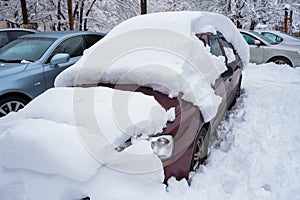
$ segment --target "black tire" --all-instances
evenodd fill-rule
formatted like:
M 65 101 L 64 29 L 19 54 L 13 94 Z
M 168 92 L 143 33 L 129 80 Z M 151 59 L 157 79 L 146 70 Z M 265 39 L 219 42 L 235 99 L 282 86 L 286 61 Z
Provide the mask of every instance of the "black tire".
M 0 100 L 0 117 L 2 117 L 6 115 L 10 112 L 14 111 L 16 112 L 24 107 L 24 106 L 29 102 L 24 99 L 20 97 L 16 96 L 12 96 L 10 97 L 6 97 Z
M 288 58 L 282 57 L 275 57 L 271 59 L 270 58 L 269 62 L 273 62 L 280 65 L 286 64 L 292 67 L 293 67 L 292 63 Z
M 205 144 L 205 138 L 207 131 L 205 128 L 202 128 L 199 132 L 195 141 L 194 147 L 193 154 L 190 167 L 190 171 L 197 171 L 200 166 L 200 165 L 204 163 L 207 157 L 207 152 Z

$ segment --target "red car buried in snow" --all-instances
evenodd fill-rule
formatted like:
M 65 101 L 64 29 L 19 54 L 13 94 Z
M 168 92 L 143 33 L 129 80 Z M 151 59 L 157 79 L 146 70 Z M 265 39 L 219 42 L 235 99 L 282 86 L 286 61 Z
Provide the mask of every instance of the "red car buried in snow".
M 204 161 L 208 154 L 209 143 L 216 138 L 216 128 L 228 109 L 240 94 L 240 90 L 242 78 L 242 69 L 249 61 L 249 48 L 243 38 L 230 20 L 222 15 L 203 12 L 173 12 L 171 13 L 158 13 L 135 17 L 122 23 L 110 32 L 105 39 L 93 46 L 81 60 L 71 68 L 63 72 L 56 80 L 56 86 L 95 87 L 108 87 L 120 90 L 139 92 L 153 97 L 166 111 L 175 108 L 174 121 L 168 121 L 162 132 L 157 132 L 143 137 L 143 132 L 135 136 L 150 141 L 154 153 L 161 159 L 166 180 L 174 175 L 177 179 L 188 178 L 189 171 L 195 171 Z M 120 152 L 132 145 L 132 137 L 128 136 L 127 141 L 114 149 Z

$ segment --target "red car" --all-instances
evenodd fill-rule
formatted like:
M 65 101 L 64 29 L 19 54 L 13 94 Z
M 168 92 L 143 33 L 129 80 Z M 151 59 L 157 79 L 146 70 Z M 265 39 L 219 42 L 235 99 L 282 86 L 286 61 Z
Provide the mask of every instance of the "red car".
M 153 152 L 161 159 L 166 181 L 173 176 L 177 179 L 188 178 L 190 171 L 195 171 L 206 159 L 210 142 L 216 139 L 216 128 L 228 109 L 240 94 L 242 75 L 242 69 L 249 61 L 249 48 L 239 32 L 228 18 L 218 14 L 202 12 L 167 12 L 138 16 L 122 23 L 110 32 L 105 39 L 99 42 L 84 55 L 81 61 L 62 73 L 56 80 L 56 86 L 73 86 L 77 87 L 98 86 L 140 92 L 152 96 L 167 110 L 175 107 L 175 119 L 168 122 L 162 132 L 147 136 L 147 140 L 151 141 Z M 132 144 L 129 136 L 127 141 L 116 150 L 121 152 Z
M 213 86 L 217 95 L 222 96 L 223 100 L 219 108 L 217 116 L 209 122 L 205 122 L 199 108 L 192 103 L 184 100 L 181 94 L 175 98 L 171 98 L 167 95 L 144 86 L 123 84 L 109 84 L 99 83 L 97 86 L 114 88 L 120 90 L 139 92 L 152 96 L 167 110 L 175 107 L 175 120 L 171 122 L 168 122 L 163 132 L 158 135 L 172 135 L 174 144 L 171 157 L 167 158 L 162 158 L 165 176 L 165 181 L 166 181 L 173 176 L 177 179 L 188 178 L 189 172 L 197 170 L 207 157 L 210 137 L 215 137 L 212 140 L 216 139 L 216 128 L 230 106 L 234 104 L 240 93 L 242 77 L 242 69 L 243 65 L 240 57 L 235 50 L 232 44 L 226 41 L 226 40 L 219 31 L 217 35 L 207 32 L 208 33 L 196 34 L 196 35 L 204 44 L 210 48 L 212 54 L 218 56 L 224 56 L 228 70 L 221 74 Z M 235 59 L 229 63 L 224 48 L 231 48 L 235 54 Z M 170 141 L 160 141 L 162 146 L 169 144 Z

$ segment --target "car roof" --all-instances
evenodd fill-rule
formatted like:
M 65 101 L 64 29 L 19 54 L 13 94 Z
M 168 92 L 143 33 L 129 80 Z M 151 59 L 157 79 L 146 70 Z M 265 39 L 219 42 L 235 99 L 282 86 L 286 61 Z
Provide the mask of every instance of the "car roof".
M 242 56 L 247 54 L 244 49 L 247 48 L 246 44 L 244 40 L 236 30 L 236 28 L 232 21 L 228 18 L 221 14 L 201 11 L 178 11 L 174 12 L 168 12 L 152 13 L 145 15 L 140 15 L 129 19 L 122 23 L 117 26 L 107 34 L 106 39 L 110 39 L 111 38 L 127 32 L 134 32 L 137 34 L 133 38 L 140 34 L 144 31 L 152 29 L 153 30 L 164 30 L 176 33 L 184 36 L 190 38 L 194 38 L 196 33 L 202 33 L 209 32 L 216 33 L 218 30 L 225 37 L 227 41 L 231 43 L 241 56 L 244 64 L 247 65 L 249 58 L 246 56 Z M 151 43 L 156 41 L 148 41 Z
M 35 34 L 26 35 L 19 37 L 22 38 L 35 38 L 39 37 L 48 38 L 61 38 L 73 36 L 80 35 L 91 34 L 104 36 L 106 34 L 98 32 L 82 31 L 51 31 L 49 32 L 39 32 Z
M 2 28 L 1 27 L 0 32 L 15 31 L 25 31 L 35 33 L 39 32 L 38 31 L 33 29 L 19 28 Z
M 274 30 L 262 30 L 258 32 L 263 33 L 271 33 L 281 37 L 285 39 L 286 40 L 291 41 L 289 40 L 300 42 L 300 38 L 298 38 L 292 35 L 282 31 Z

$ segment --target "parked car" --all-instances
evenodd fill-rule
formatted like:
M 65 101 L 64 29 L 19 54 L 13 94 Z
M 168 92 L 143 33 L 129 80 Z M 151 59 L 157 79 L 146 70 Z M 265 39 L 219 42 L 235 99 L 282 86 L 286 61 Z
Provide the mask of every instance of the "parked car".
M 300 67 L 300 46 L 279 44 L 278 43 L 273 41 L 254 31 L 244 30 L 240 30 L 240 32 L 244 38 L 247 42 L 250 48 L 250 62 L 256 63 L 258 64 L 270 62 L 274 62 L 278 64 L 285 64 L 289 65 L 293 67 Z
M 15 40 L 0 48 L 0 117 L 1 117 L 12 111 L 17 111 L 25 106 L 31 100 L 49 88 L 54 87 L 54 80 L 59 73 L 76 62 L 82 55 L 84 50 L 90 47 L 104 36 L 104 34 L 100 33 L 74 31 L 64 31 L 60 32 L 48 32 L 32 34 L 22 36 Z
M 12 113 L 1 119 L 1 132 L 5 132 L 1 140 L 4 149 L 11 149 L 7 163 L 16 154 L 23 161 L 18 160 L 18 169 L 30 169 L 38 173 L 49 174 L 75 181 L 80 180 L 81 185 L 90 180 L 96 181 L 102 178 L 96 173 L 105 172 L 106 168 L 117 173 L 146 174 L 157 172 L 154 176 L 165 182 L 172 176 L 178 179 L 189 178 L 189 171 L 196 171 L 208 155 L 208 148 L 217 137 L 216 129 L 228 109 L 240 94 L 243 68 L 249 63 L 249 47 L 231 20 L 222 15 L 204 12 L 165 12 L 138 16 L 121 23 L 87 51 L 80 60 L 57 76 L 54 88 L 48 90 L 35 99 L 17 113 Z M 47 70 L 51 69 L 62 60 L 66 60 L 65 54 L 48 57 L 44 60 L 50 60 Z M 31 147 L 36 152 L 42 152 L 35 155 L 26 156 L 30 151 L 21 151 L 24 144 Z M 57 136 L 70 139 L 60 140 L 60 148 L 52 148 L 51 142 L 57 140 Z M 82 172 L 80 178 L 73 177 L 79 167 L 81 171 L 90 170 L 91 166 L 95 171 Z M 30 128 L 30 135 L 23 132 L 22 124 Z M 44 172 L 44 166 L 59 166 L 63 167 L 48 168 Z M 18 142 L 19 134 L 27 142 Z M 46 145 L 40 145 L 39 141 L 46 139 Z M 73 165 L 72 158 L 81 165 Z M 25 64 L 33 58 L 26 58 Z M 20 145 L 12 147 L 9 146 L 16 143 Z M 48 135 L 45 139 L 40 133 Z M 72 164 L 65 165 L 62 161 Z M 13 124 L 7 122 L 13 119 Z M 34 162 L 29 159 L 34 156 Z M 57 153 L 62 149 L 62 153 Z
M 0 47 L 4 46 L 4 45 L 20 36 L 28 34 L 32 34 L 37 32 L 37 31 L 32 29 L 18 28 L 7 28 L 3 29 L 0 29 Z
M 292 45 L 299 45 L 300 47 L 300 38 L 294 36 L 287 33 L 281 31 L 271 30 L 258 30 L 257 32 L 261 34 L 274 42 L 283 44 Z

